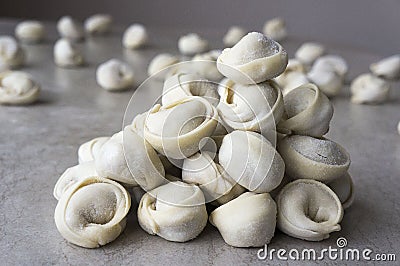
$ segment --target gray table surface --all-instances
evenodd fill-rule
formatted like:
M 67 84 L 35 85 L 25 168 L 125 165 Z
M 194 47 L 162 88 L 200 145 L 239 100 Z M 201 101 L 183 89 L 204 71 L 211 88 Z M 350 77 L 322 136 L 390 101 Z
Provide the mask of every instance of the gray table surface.
M 80 45 L 88 62 L 86 66 L 76 69 L 57 68 L 53 62 L 52 49 L 56 36 L 54 24 L 48 24 L 49 38 L 45 43 L 37 45 L 23 45 L 28 54 L 28 63 L 21 69 L 32 74 L 43 88 L 39 103 L 29 106 L 0 106 L 0 265 L 64 264 L 83 265 L 89 264 L 182 265 L 194 264 L 198 265 L 265 264 L 269 262 L 257 260 L 257 248 L 234 248 L 226 245 L 215 228 L 209 224 L 199 237 L 187 243 L 172 243 L 155 236 L 150 236 L 139 227 L 134 206 L 129 215 L 127 228 L 115 241 L 101 248 L 92 250 L 78 247 L 66 242 L 58 232 L 54 224 L 53 213 L 57 202 L 52 195 L 54 185 L 60 175 L 66 168 L 77 164 L 77 149 L 81 143 L 98 136 L 109 135 L 121 129 L 124 110 L 134 90 L 118 93 L 110 93 L 100 88 L 95 82 L 95 69 L 98 64 L 112 57 L 119 58 L 131 64 L 137 74 L 138 84 L 146 78 L 147 65 L 152 57 L 161 52 L 177 53 L 176 42 L 180 34 L 185 32 L 181 29 L 162 30 L 150 28 L 151 44 L 148 48 L 136 51 L 123 51 L 121 44 L 121 27 L 106 37 L 89 38 Z M 292 249 L 312 248 L 320 250 L 329 246 L 336 247 L 336 239 L 343 236 L 347 239 L 349 248 L 370 248 L 376 253 L 398 253 L 400 248 L 400 195 L 400 138 L 396 129 L 400 116 L 400 83 L 393 85 L 390 102 L 377 106 L 352 105 L 349 101 L 348 87 L 344 88 L 341 95 L 333 99 L 335 112 L 328 136 L 344 146 L 349 151 L 352 161 L 350 172 L 355 182 L 356 196 L 354 203 L 345 213 L 341 231 L 332 234 L 330 239 L 316 243 L 299 240 L 277 232 L 268 248 Z M 349 46 L 325 44 L 331 53 L 337 53 L 346 58 L 350 66 L 349 80 L 361 73 L 368 71 L 368 65 L 382 56 Z M 222 33 L 215 30 L 201 33 L 209 39 L 215 48 L 221 47 Z M 282 43 L 291 55 L 304 39 L 292 37 Z M 0 24 L 0 34 L 12 34 L 16 22 L 2 20 Z M 285 265 L 289 263 L 275 259 L 273 263 Z M 324 260 L 328 264 L 334 264 L 338 262 Z

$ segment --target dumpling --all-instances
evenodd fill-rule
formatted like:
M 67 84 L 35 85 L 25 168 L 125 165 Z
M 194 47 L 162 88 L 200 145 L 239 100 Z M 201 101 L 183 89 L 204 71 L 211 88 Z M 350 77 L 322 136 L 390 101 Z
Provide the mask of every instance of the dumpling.
M 167 240 L 177 242 L 185 242 L 195 238 L 202 232 L 207 223 L 208 216 L 206 211 L 204 195 L 198 186 L 187 184 L 179 181 L 175 181 L 159 187 L 145 194 L 141 199 L 138 209 L 138 220 L 141 227 L 150 234 L 155 234 Z
M 283 232 L 293 237 L 310 241 L 320 241 L 324 239 L 329 238 L 329 234 L 336 231 L 340 231 L 341 228 L 339 224 L 343 217 L 343 210 L 342 205 L 339 199 L 333 191 L 329 187 L 322 183 L 314 180 L 304 179 L 299 179 L 288 184 L 282 189 L 277 198 L 278 213 L 277 226 Z
M 226 135 L 224 138 L 218 154 L 219 163 L 228 174 L 237 182 L 242 186 L 251 191 L 258 193 L 262 193 L 269 192 L 276 188 L 281 182 L 283 178 L 285 170 L 285 164 L 281 157 L 269 141 L 259 134 L 254 132 L 236 130 Z
M 245 36 L 235 45 L 231 48 L 225 48 L 217 60 L 217 68 L 223 75 L 237 83 L 244 84 L 250 84 L 259 83 L 279 76 L 285 69 L 288 62 L 287 53 L 280 44 L 258 32 L 251 32 Z

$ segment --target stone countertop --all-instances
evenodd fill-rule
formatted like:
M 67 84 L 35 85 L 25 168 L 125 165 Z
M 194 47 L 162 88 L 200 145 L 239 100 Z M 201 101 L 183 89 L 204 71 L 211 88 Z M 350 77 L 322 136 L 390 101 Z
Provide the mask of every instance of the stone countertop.
M 23 45 L 28 55 L 27 64 L 21 69 L 31 74 L 43 86 L 39 102 L 30 106 L 0 106 L 0 260 L 2 265 L 36 265 L 40 264 L 103 265 L 166 265 L 198 265 L 267 264 L 269 260 L 259 261 L 256 248 L 234 248 L 226 245 L 216 229 L 209 224 L 199 237 L 187 243 L 173 243 L 156 236 L 148 235 L 138 226 L 135 203 L 129 215 L 127 228 L 114 242 L 97 249 L 86 249 L 67 243 L 58 232 L 55 225 L 53 215 L 57 202 L 53 197 L 53 188 L 58 178 L 66 168 L 77 164 L 77 150 L 80 144 L 94 137 L 110 135 L 121 129 L 125 109 L 135 89 L 118 93 L 110 93 L 100 88 L 95 82 L 95 69 L 98 64 L 113 57 L 121 59 L 132 65 L 137 76 L 137 85 L 147 78 L 147 67 L 152 57 L 161 52 L 177 53 L 176 43 L 178 38 L 185 31 L 176 29 L 149 29 L 151 44 L 145 49 L 134 51 L 124 51 L 121 44 L 122 28 L 117 28 L 109 36 L 90 38 L 79 44 L 87 60 L 87 65 L 74 69 L 64 69 L 54 66 L 52 55 L 52 50 L 56 35 L 54 22 L 48 25 L 49 37 L 45 43 L 37 45 Z M 396 129 L 400 116 L 400 84 L 396 82 L 393 86 L 390 102 L 378 106 L 354 105 L 349 102 L 348 85 L 343 89 L 343 93 L 332 100 L 335 108 L 335 112 L 328 137 L 336 141 L 346 148 L 351 156 L 352 163 L 349 171 L 355 182 L 356 196 L 353 204 L 345 213 L 340 232 L 333 233 L 329 239 L 316 243 L 299 240 L 277 232 L 268 249 L 314 248 L 317 252 L 332 245 L 335 249 L 337 237 L 346 237 L 349 248 L 372 249 L 374 253 L 396 253 L 399 258 L 400 240 L 400 195 L 400 138 Z M 354 47 L 326 44 L 330 52 L 342 55 L 350 65 L 349 81 L 359 74 L 367 71 L 370 63 L 381 58 L 380 54 L 373 54 Z M 210 40 L 213 48 L 221 47 L 222 31 L 200 32 Z M 16 21 L 0 20 L 0 35 L 13 34 Z M 282 43 L 292 57 L 295 49 L 305 40 L 293 37 Z M 274 263 L 288 265 L 288 261 L 279 261 L 275 256 Z M 325 258 L 327 264 L 337 263 Z M 302 263 L 290 260 L 290 264 Z

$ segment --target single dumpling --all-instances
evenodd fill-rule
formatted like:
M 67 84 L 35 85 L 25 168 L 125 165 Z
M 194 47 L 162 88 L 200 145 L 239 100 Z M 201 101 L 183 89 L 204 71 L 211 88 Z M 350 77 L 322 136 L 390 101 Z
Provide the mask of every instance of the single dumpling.
M 270 38 L 275 40 L 278 41 L 283 41 L 287 36 L 287 32 L 286 25 L 285 21 L 281 18 L 277 17 L 267 21 L 264 25 L 263 29 L 263 33 Z
M 86 31 L 90 34 L 95 35 L 105 34 L 106 33 L 110 30 L 112 22 L 112 18 L 111 15 L 105 14 L 98 14 L 91 16 L 85 20 L 84 26 Z
M 396 55 L 394 55 L 383 59 L 370 65 L 370 69 L 373 74 L 379 77 L 380 77 L 391 80 L 396 80 L 400 78 L 400 54 Z
M 299 47 L 295 53 L 295 57 L 301 62 L 308 67 L 312 65 L 315 60 L 320 57 L 324 54 L 326 50 L 324 46 L 322 44 L 313 42 L 307 42 L 305 43 L 304 43 Z
M 57 28 L 58 32 L 61 37 L 61 38 L 65 38 L 69 39 L 73 41 L 78 41 L 83 39 L 84 37 L 84 30 L 82 24 L 73 18 L 69 16 L 62 16 L 57 23 Z
M 348 65 L 345 59 L 342 57 L 338 55 L 325 55 L 316 59 L 313 65 L 313 68 L 321 70 L 329 71 L 333 71 L 343 78 L 347 75 L 348 71 Z
M 195 238 L 202 232 L 207 223 L 208 216 L 206 211 L 204 195 L 198 186 L 187 184 L 179 181 L 175 181 L 159 187 L 145 194 L 141 199 L 138 209 L 138 220 L 141 227 L 150 234 L 159 236 L 167 240 L 177 242 L 185 242 Z
M 316 84 L 321 91 L 329 97 L 335 96 L 339 94 L 344 84 L 344 75 L 345 71 L 338 66 L 336 66 L 332 63 L 323 63 L 326 61 L 317 61 L 321 59 L 320 57 L 312 67 L 311 70 L 308 72 L 307 77 L 311 82 Z
M 145 139 L 160 153 L 174 159 L 184 159 L 198 152 L 205 143 L 201 143 L 201 139 L 210 137 L 213 133 L 216 127 L 218 119 L 218 114 L 216 108 L 204 98 L 191 96 L 167 105 L 162 106 L 158 104 L 153 107 L 149 112 L 145 122 L 144 133 Z
M 40 92 L 40 86 L 34 81 L 30 75 L 24 72 L 20 71 L 9 71 L 0 73 L 0 104 L 13 105 L 21 105 L 30 104 L 34 102 L 38 99 Z
M 0 37 L 0 66 L 4 66 L 5 69 L 10 68 L 12 69 L 20 67 L 24 63 L 25 59 L 25 53 L 24 51 L 13 37 L 4 35 Z
M 128 27 L 125 31 L 123 35 L 123 39 L 122 42 L 124 47 L 128 49 L 135 49 L 140 48 L 146 45 L 148 41 L 148 34 L 146 28 L 141 24 L 137 24 L 137 23 Z
M 280 129 L 284 129 L 289 130 L 298 135 L 307 135 L 315 137 L 320 137 L 327 133 L 329 129 L 329 125 L 333 115 L 333 107 L 329 100 L 314 84 L 308 83 L 309 84 L 302 85 L 290 91 L 284 96 L 285 118 L 281 120 L 277 127 Z
M 130 126 L 126 126 L 123 132 L 124 153 L 127 164 L 132 175 L 138 185 L 146 191 L 153 189 L 167 183 L 168 181 L 165 175 L 165 170 L 159 156 L 150 144 Z
M 316 138 L 308 136 L 292 135 L 284 138 L 278 142 L 278 150 L 284 161 L 286 166 L 286 174 L 295 179 L 312 179 L 327 183 L 345 174 L 350 165 L 350 157 L 346 150 L 338 144 L 326 138 Z
M 275 231 L 277 210 L 276 204 L 268 193 L 258 194 L 251 192 L 247 192 L 214 210 L 210 215 L 210 223 L 217 227 L 223 238 L 226 243 L 235 247 L 259 247 L 270 243 Z
M 109 91 L 119 91 L 128 89 L 132 87 L 134 83 L 134 73 L 131 67 L 127 64 L 117 59 L 111 59 L 106 62 L 102 63 L 96 70 L 96 79 L 98 84 L 103 88 Z
M 226 48 L 218 58 L 217 63 L 218 70 L 225 76 L 237 83 L 246 84 L 250 84 L 259 83 L 279 76 L 285 69 L 288 62 L 287 53 L 280 44 L 258 32 L 251 32 L 245 36 L 235 45 L 231 48 Z
M 389 97 L 390 88 L 390 84 L 385 80 L 368 73 L 362 74 L 353 80 L 350 86 L 350 90 L 352 95 L 351 98 L 351 102 L 357 104 L 380 104 L 386 101 Z
M 207 40 L 203 39 L 202 37 L 197 34 L 193 33 L 191 33 L 180 37 L 178 41 L 178 47 L 181 54 L 186 55 L 192 55 L 200 53 L 203 53 L 207 51 L 209 47 Z
M 108 178 L 130 185 L 134 186 L 138 185 L 131 173 L 125 158 L 123 138 L 123 133 L 122 131 L 115 134 L 107 141 L 103 144 L 98 155 L 95 159 L 96 170 L 99 176 L 104 178 Z
M 163 54 L 159 54 L 152 59 L 148 67 L 147 73 L 150 76 L 156 75 L 159 72 L 166 69 L 175 64 L 179 63 L 179 58 L 173 55 L 166 53 L 161 53 Z M 161 73 L 162 76 L 157 75 L 160 79 L 164 79 L 167 73 L 166 74 L 165 71 Z
M 247 31 L 241 27 L 237 26 L 231 26 L 225 35 L 223 39 L 223 44 L 224 42 L 225 47 L 231 47 L 235 45 L 238 41 L 246 35 Z
M 129 194 L 123 186 L 111 180 L 94 176 L 85 178 L 81 180 L 72 186 L 63 193 L 56 207 L 54 216 L 56 225 L 58 230 L 67 241 L 79 246 L 87 248 L 96 248 L 113 241 L 121 234 L 125 227 L 126 223 L 126 217 L 131 205 L 131 199 Z
M 266 138 L 259 134 L 254 132 L 236 130 L 226 135 L 224 138 L 218 154 L 219 163 L 226 172 L 239 184 L 249 190 L 258 193 L 262 193 L 269 192 L 276 188 L 281 182 L 283 178 L 285 170 L 285 164 L 280 155 Z
M 83 56 L 76 46 L 70 40 L 66 39 L 62 38 L 64 39 L 59 39 L 56 43 L 55 42 L 53 54 L 54 52 L 54 59 L 56 64 L 60 67 L 74 67 L 82 65 L 84 62 Z
M 276 83 L 272 81 L 269 81 L 253 85 L 248 85 L 236 84 L 229 80 L 225 80 L 218 88 L 218 92 L 220 95 L 220 101 L 217 107 L 221 118 L 223 122 L 233 129 L 253 131 L 265 134 L 275 129 L 275 124 L 278 123 L 282 116 L 284 108 L 283 97 L 280 89 Z
M 41 41 L 42 41 L 45 36 L 45 30 L 44 25 L 40 22 L 39 21 L 27 20 L 28 21 L 23 21 L 18 24 L 15 29 L 15 34 L 18 39 L 23 42 L 28 43 L 37 43 Z
M 166 182 L 165 177 L 165 171 L 161 162 L 157 154 L 148 142 L 145 140 L 132 129 L 131 126 L 127 126 L 124 130 L 114 135 L 101 147 L 99 155 L 95 159 L 96 170 L 101 177 L 109 178 L 132 186 L 140 185 L 143 189 L 148 190 L 152 189 Z
M 339 199 L 333 191 L 329 187 L 322 183 L 314 180 L 304 179 L 299 179 L 286 185 L 280 192 L 277 199 L 278 213 L 277 226 L 283 232 L 293 237 L 310 241 L 320 241 L 324 239 L 329 238 L 329 234 L 336 231 L 340 231 L 341 228 L 339 224 L 343 217 L 343 210 L 342 205 Z

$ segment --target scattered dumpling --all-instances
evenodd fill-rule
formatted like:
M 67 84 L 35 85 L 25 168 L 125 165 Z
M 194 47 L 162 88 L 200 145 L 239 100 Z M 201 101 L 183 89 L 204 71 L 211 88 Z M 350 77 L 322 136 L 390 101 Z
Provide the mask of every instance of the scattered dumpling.
M 214 200 L 219 200 L 223 196 L 227 196 L 223 199 L 231 198 L 230 199 L 236 198 L 246 190 L 241 187 L 233 189 L 237 184 L 221 166 L 213 161 L 212 154 L 203 151 L 185 159 L 182 168 L 182 180 L 187 183 L 198 185 L 203 192 L 207 203 Z
M 292 90 L 285 95 L 284 96 L 285 116 L 278 125 L 279 130 L 283 128 L 289 130 L 295 134 L 300 135 L 307 135 L 315 137 L 321 137 L 327 133 L 329 129 L 329 125 L 333 115 L 333 107 L 329 100 L 314 84 L 309 83 L 300 86 Z
M 311 82 L 316 84 L 320 89 L 323 92 L 328 96 L 330 97 L 335 96 L 339 94 L 341 89 L 343 86 L 343 79 L 336 72 L 330 71 L 322 71 L 317 69 L 313 69 L 308 73 L 307 77 Z
M 40 86 L 33 80 L 31 76 L 24 72 L 20 71 L 9 71 L 0 73 L 0 104 L 13 105 L 19 105 L 30 104 L 34 102 L 38 99 L 40 91 Z
M 218 58 L 217 63 L 217 68 L 223 75 L 237 83 L 246 84 L 250 84 L 259 83 L 279 76 L 285 69 L 288 62 L 287 53 L 280 44 L 258 32 L 251 32 L 245 36 L 235 45 L 231 48 L 226 48 Z
M 220 95 L 220 101 L 217 107 L 222 121 L 230 127 L 234 129 L 255 131 L 263 134 L 264 135 L 275 128 L 275 124 L 278 123 L 283 113 L 283 97 L 280 89 L 276 83 L 272 81 L 267 81 L 259 84 L 249 85 L 236 84 L 229 80 L 225 80 L 218 88 L 218 92 Z
M 216 127 L 218 119 L 218 113 L 215 107 L 204 98 L 196 96 L 191 96 L 170 104 L 164 105 L 157 104 L 150 110 L 145 122 L 144 133 L 145 139 L 160 153 L 174 159 L 184 159 L 198 152 L 205 143 L 200 141 L 212 135 Z
M 258 133 L 247 131 L 236 130 L 226 135 L 224 138 L 218 154 L 219 163 L 226 172 L 237 182 L 242 186 L 251 191 L 258 193 L 262 193 L 269 192 L 276 188 L 281 182 L 283 178 L 285 170 L 285 163 L 279 154 L 268 140 Z
M 163 54 L 159 54 L 152 59 L 148 67 L 148 68 L 147 72 L 149 76 L 152 76 L 165 69 L 175 64 L 179 63 L 179 58 L 173 55 L 166 53 L 161 53 Z M 163 74 L 161 78 L 165 78 L 166 75 L 165 71 L 161 73 Z
M 348 70 L 347 64 L 342 57 L 336 56 L 322 56 L 316 60 L 311 69 L 308 73 L 307 76 L 309 80 L 317 85 L 321 91 L 325 93 L 328 97 L 338 95 L 344 84 L 344 78 Z
M 66 190 L 62 195 L 56 207 L 54 216 L 57 229 L 66 240 L 78 246 L 89 248 L 96 248 L 113 241 L 121 234 L 125 227 L 126 223 L 126 217 L 131 205 L 131 199 L 129 194 L 123 186 L 111 180 L 92 176 L 81 180 Z
M 109 137 L 98 137 L 84 143 L 79 147 L 78 152 L 78 160 L 79 164 L 86 162 L 88 162 L 93 161 L 98 154 L 99 154 L 100 150 L 104 143 L 105 143 L 111 138 Z
M 16 68 L 20 66 L 24 63 L 25 59 L 25 53 L 24 51 L 13 37 L 4 35 L 0 37 L 0 65 L 4 65 L 4 68 Z
M 86 178 L 98 176 L 96 171 L 95 166 L 93 161 L 89 161 L 87 162 L 83 162 L 79 164 L 69 168 L 67 168 L 58 180 L 54 188 L 53 195 L 58 201 L 66 191 L 72 186 L 78 182 Z
M 224 42 L 225 47 L 231 47 L 235 45 L 240 39 L 246 35 L 247 31 L 241 27 L 237 26 L 231 26 L 228 31 L 225 35 L 223 39 L 223 44 Z
M 398 54 L 383 59 L 370 65 L 370 69 L 373 74 L 379 77 L 380 77 L 391 80 L 396 80 L 400 78 L 400 54 Z
M 69 16 L 62 16 L 57 23 L 57 28 L 58 32 L 61 37 L 61 38 L 65 38 L 69 39 L 73 41 L 78 41 L 83 39 L 84 37 L 84 31 L 83 27 L 80 22 Z
M 28 21 L 23 21 L 18 24 L 15 29 L 15 34 L 18 39 L 23 42 L 28 43 L 37 43 L 43 40 L 45 36 L 45 30 L 44 25 L 40 22 L 39 21 L 27 20 Z
M 312 179 L 327 183 L 345 174 L 350 165 L 350 157 L 346 150 L 338 144 L 325 138 L 314 138 L 309 136 L 291 135 L 293 136 L 288 136 L 279 141 L 278 146 L 278 150 L 284 161 L 286 166 L 286 174 L 291 177 L 297 179 Z
M 314 61 L 325 53 L 325 48 L 322 44 L 312 42 L 308 42 L 303 44 L 299 47 L 295 53 L 295 57 L 301 62 L 307 66 L 311 66 Z
M 57 41 L 54 46 L 54 52 L 53 50 L 55 63 L 60 67 L 74 67 L 82 65 L 84 62 L 83 56 L 76 46 L 70 40 L 62 38 Z
M 278 228 L 283 232 L 293 237 L 310 241 L 320 241 L 324 239 L 329 238 L 329 234 L 336 231 L 340 231 L 341 228 L 339 224 L 343 217 L 343 210 L 342 205 L 338 197 L 329 187 L 322 183 L 314 180 L 304 179 L 299 179 L 288 184 L 282 189 L 277 198 L 278 215 L 277 224 Z
M 149 39 L 146 28 L 141 24 L 135 23 L 126 29 L 122 38 L 122 44 L 123 44 L 125 48 L 132 49 L 137 49 L 142 47 L 146 45 Z
M 111 15 L 105 14 L 98 14 L 91 16 L 85 20 L 84 27 L 86 31 L 90 34 L 95 35 L 99 35 L 104 34 L 110 31 L 112 22 L 112 19 Z
M 134 73 L 131 67 L 127 64 L 117 59 L 111 59 L 99 65 L 96 71 L 96 79 L 98 84 L 103 88 L 109 91 L 119 91 L 128 89 L 132 87 L 134 83 Z
M 164 83 L 162 97 L 162 105 L 168 105 L 191 96 L 200 96 L 206 99 L 212 104 L 216 106 L 219 100 L 219 96 L 217 90 L 217 86 L 216 84 L 205 79 L 201 78 L 197 75 L 193 74 L 187 74 L 179 73 L 168 78 Z
M 384 102 L 388 99 L 390 90 L 390 84 L 386 81 L 384 79 L 380 78 L 368 73 L 364 73 L 366 74 L 362 74 L 353 80 L 350 86 L 351 94 L 352 94 L 351 98 L 351 102 L 357 104 L 379 104 Z
M 313 68 L 321 70 L 329 71 L 333 71 L 343 78 L 345 77 L 348 72 L 348 65 L 344 58 L 340 56 L 336 55 L 323 55 L 315 60 L 314 65 L 313 63 Z
M 353 203 L 354 197 L 354 185 L 351 176 L 347 173 L 346 172 L 343 176 L 338 178 L 327 184 L 335 193 L 338 197 L 340 200 L 342 204 L 344 209 L 348 208 Z
M 145 194 L 141 199 L 138 209 L 138 220 L 141 227 L 150 234 L 159 236 L 167 240 L 177 242 L 185 242 L 195 238 L 202 232 L 207 223 L 208 216 L 206 211 L 204 195 L 198 186 L 187 184 L 179 181 L 175 181 L 159 187 Z
M 263 33 L 270 38 L 279 41 L 286 39 L 287 35 L 286 23 L 285 22 L 282 18 L 273 18 L 275 19 L 268 20 L 264 25 L 263 29 Z
M 209 45 L 207 40 L 203 39 L 202 37 L 197 34 L 193 33 L 191 33 L 180 37 L 178 41 L 178 48 L 181 54 L 186 55 L 192 55 L 205 52 L 209 49 Z
M 141 24 L 136 23 L 128 27 L 125 31 L 123 35 L 123 41 L 122 39 L 123 45 L 124 47 L 130 49 L 135 49 L 140 48 L 146 45 L 148 41 L 148 34 L 146 28 Z
M 209 217 L 210 223 L 217 227 L 225 242 L 230 245 L 236 247 L 258 247 L 263 246 L 269 243 L 274 235 L 276 223 L 277 207 L 274 201 L 268 193 L 258 194 L 251 192 L 246 192 L 235 199 L 219 207 L 212 212 Z

